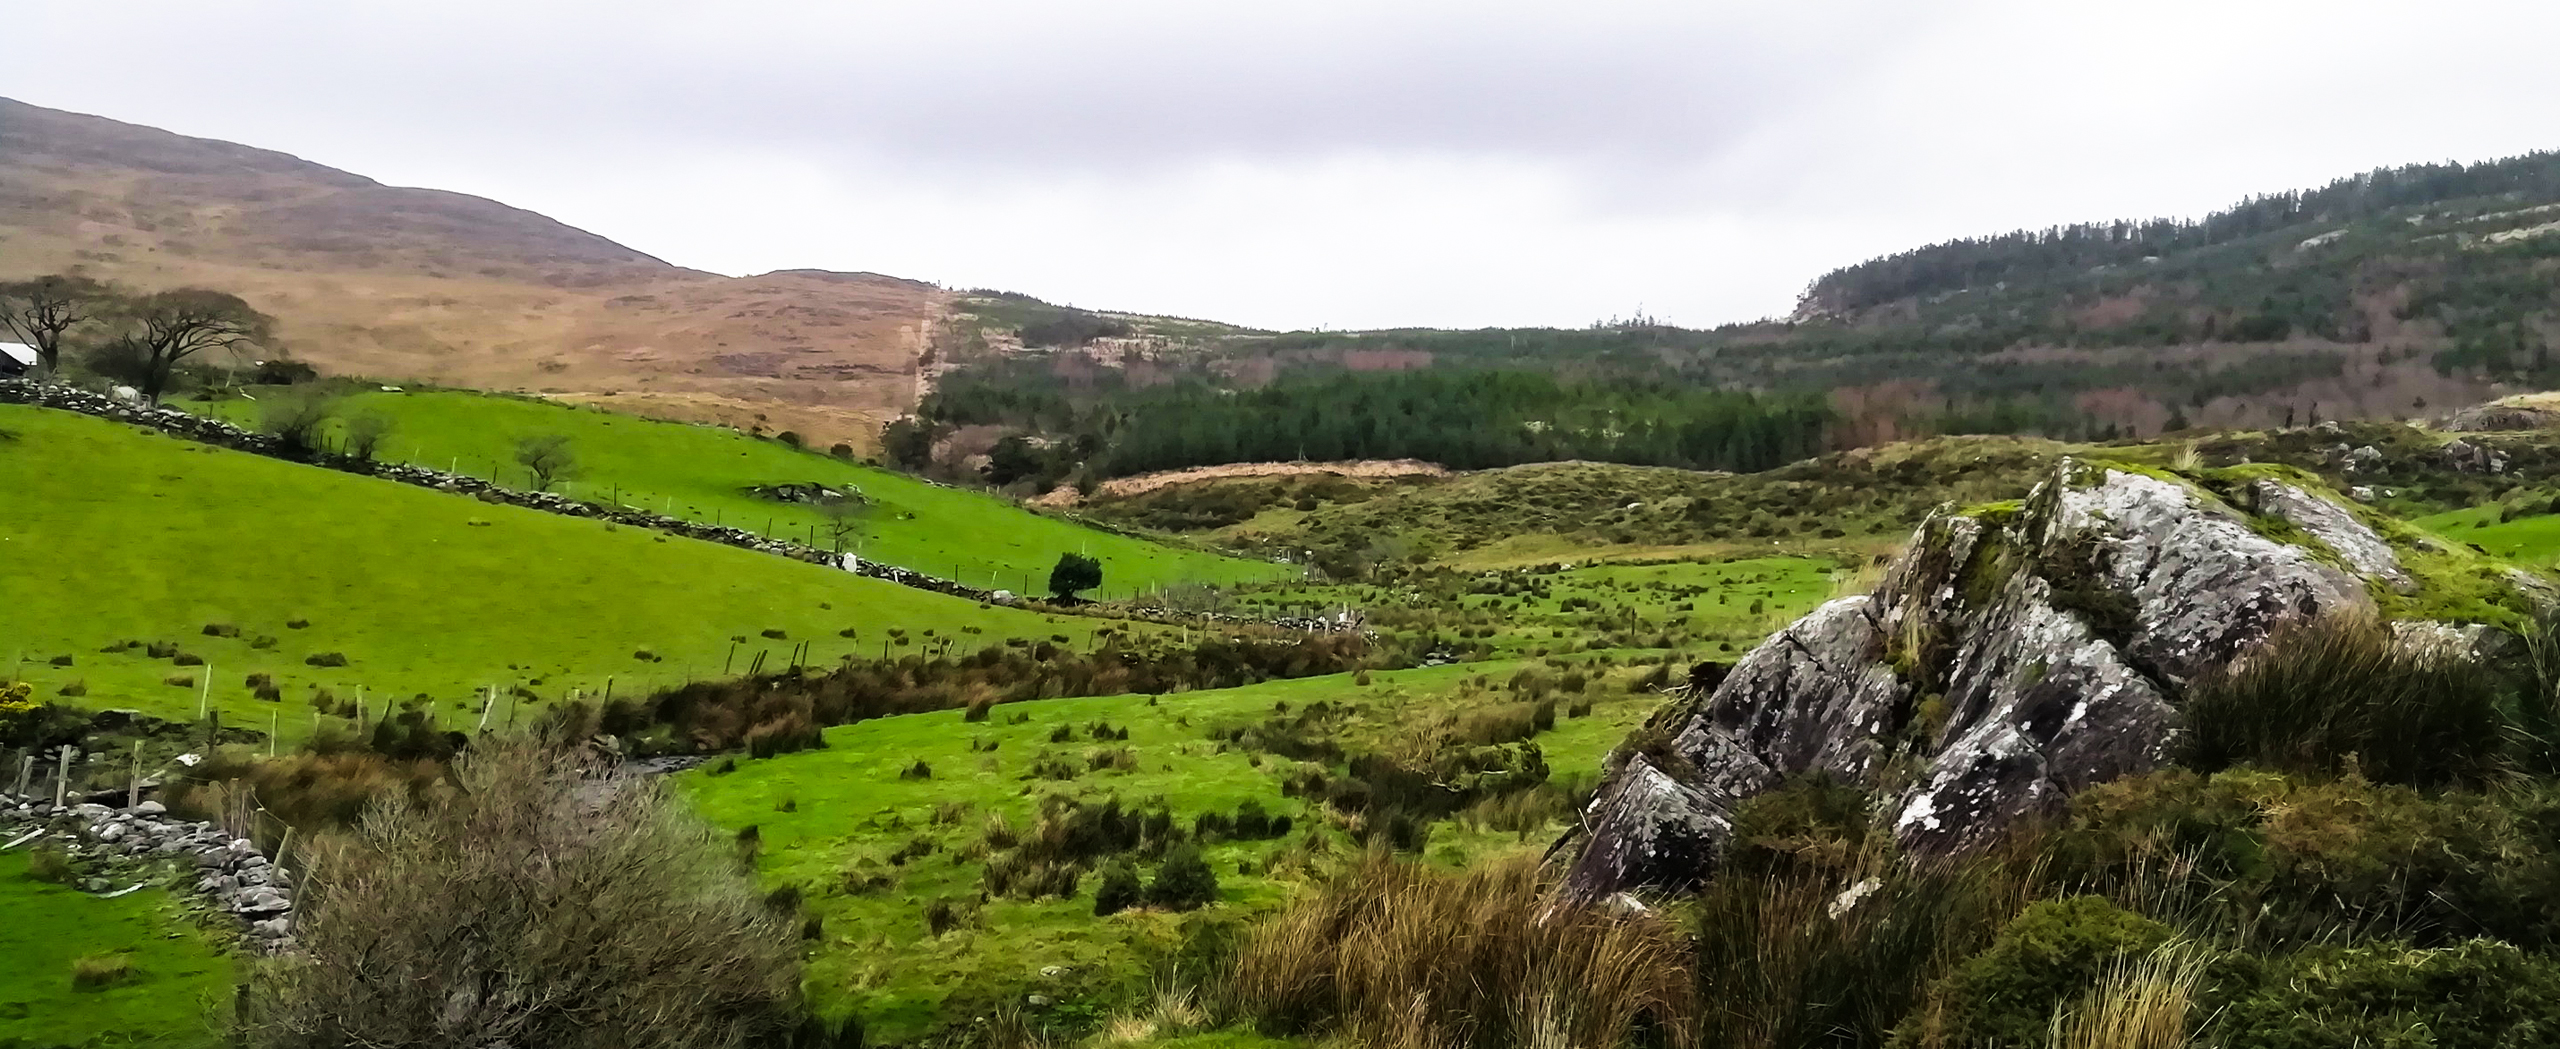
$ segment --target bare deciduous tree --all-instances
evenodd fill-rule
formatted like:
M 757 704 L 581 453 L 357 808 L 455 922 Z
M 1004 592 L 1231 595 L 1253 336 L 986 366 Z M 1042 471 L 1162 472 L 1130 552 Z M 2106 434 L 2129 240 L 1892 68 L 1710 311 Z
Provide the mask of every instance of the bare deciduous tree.
M 264 342 L 271 338 L 272 320 L 232 294 L 205 289 L 186 288 L 154 293 L 129 303 L 126 308 L 127 331 L 117 339 L 119 353 L 137 363 L 140 394 L 156 403 L 177 364 L 210 349 L 237 350 L 241 345 Z
M 243 993 L 238 1035 L 254 1049 L 539 1046 L 548 1049 L 726 1049 L 783 1043 L 799 1024 L 797 939 L 785 916 L 758 898 L 733 854 L 669 797 L 663 782 L 639 776 L 594 775 L 560 752 L 509 743 L 471 751 L 458 760 L 450 786 L 420 801 L 392 791 L 351 832 L 320 847 L 305 873 L 296 935 L 303 952 L 262 967 Z
M 291 390 L 278 393 L 261 403 L 260 430 L 278 439 L 289 453 L 303 456 L 318 450 L 319 430 L 336 411 L 337 399 L 311 390 Z
M 0 286 L 0 327 L 35 348 L 42 371 L 49 375 L 58 370 L 63 342 L 73 329 L 92 320 L 101 306 L 112 299 L 108 287 L 87 277 L 51 275 Z
M 380 411 L 365 411 L 349 418 L 344 426 L 345 453 L 368 461 L 374 458 L 382 442 L 396 427 L 392 416 Z
M 858 493 L 848 492 L 844 497 L 831 501 L 821 501 L 818 506 L 822 519 L 821 532 L 833 553 L 842 553 L 848 541 L 858 538 L 865 531 L 872 506 L 869 501 Z
M 536 491 L 547 491 L 557 482 L 576 476 L 578 466 L 570 439 L 563 435 L 551 434 L 522 438 L 516 443 L 515 461 L 530 473 Z

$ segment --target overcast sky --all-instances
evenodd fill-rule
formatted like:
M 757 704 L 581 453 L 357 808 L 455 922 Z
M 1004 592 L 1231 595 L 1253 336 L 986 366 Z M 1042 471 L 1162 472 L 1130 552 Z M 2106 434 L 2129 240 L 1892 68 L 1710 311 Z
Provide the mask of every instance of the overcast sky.
M 1207 317 L 1268 327 L 1578 325 L 1638 313 L 1695 326 L 1785 313 L 1808 280 L 1837 265 L 1947 237 L 2088 219 L 2199 214 L 2246 196 L 2394 163 L 2495 157 L 2560 145 L 2560 79 L 2549 74 L 2560 3 L 2441 0 L 2430 3 L 2026 0 L 1734 3 L 976 2 L 442 0 L 400 5 L 340 0 L 11 0 L 0 96 L 290 152 L 388 182 L 471 192 L 532 209 L 678 263 L 735 275 L 796 267 L 868 270 L 1090 306 Z

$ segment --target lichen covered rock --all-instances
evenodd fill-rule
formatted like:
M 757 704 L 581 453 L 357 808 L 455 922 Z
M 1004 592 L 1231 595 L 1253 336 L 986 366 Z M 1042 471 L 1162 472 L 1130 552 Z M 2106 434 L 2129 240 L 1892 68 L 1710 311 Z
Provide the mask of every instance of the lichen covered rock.
M 1873 594 L 1831 601 L 1755 647 L 1714 690 L 1695 692 L 1665 710 L 1623 747 L 1576 835 L 1567 891 L 1591 900 L 1639 886 L 1691 884 L 1709 874 L 1730 832 L 1733 806 L 1793 774 L 1824 772 L 1870 789 L 1900 846 L 1917 854 L 1946 854 L 1986 845 L 2021 817 L 2049 811 L 2078 789 L 2155 767 L 2169 755 L 2185 689 L 2293 621 L 2339 611 L 2373 612 L 2366 585 L 2323 553 L 2264 535 L 2248 516 L 2194 486 L 2147 472 L 2064 461 L 2025 503 L 1939 513 L 1925 521 Z M 2407 581 L 2389 545 L 2346 510 L 2298 487 L 2256 488 L 2259 508 L 2328 546 L 2336 558 L 2388 586 Z

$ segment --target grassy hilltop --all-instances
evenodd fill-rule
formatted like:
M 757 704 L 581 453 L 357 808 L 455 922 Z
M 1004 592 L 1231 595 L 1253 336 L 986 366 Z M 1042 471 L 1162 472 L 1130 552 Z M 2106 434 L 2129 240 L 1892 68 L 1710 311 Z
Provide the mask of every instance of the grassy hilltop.
M 0 578 L 8 581 L 0 622 L 17 670 L 53 696 L 76 683 L 82 704 L 192 717 L 203 668 L 107 647 L 127 641 L 166 642 L 214 667 L 212 700 L 234 724 L 263 729 L 273 718 L 308 727 L 313 689 L 407 699 L 423 692 L 451 710 L 472 708 L 481 689 L 525 686 L 548 700 L 615 687 L 620 695 L 720 674 L 766 651 L 770 666 L 806 640 L 813 665 L 900 649 L 886 634 L 893 627 L 918 640 L 957 636 L 961 652 L 1015 638 L 1086 637 L 1098 620 L 994 608 L 754 552 L 506 506 L 194 444 L 79 415 L 0 405 L 0 491 Z M 244 683 L 249 674 L 271 674 L 286 702 L 261 702 Z M 313 666 L 306 659 L 343 654 L 345 666 Z
M 581 469 L 565 490 L 579 499 L 619 500 L 636 508 L 804 541 L 825 535 L 823 515 L 813 505 L 756 497 L 750 486 L 807 483 L 859 490 L 874 506 L 864 520 L 859 552 L 869 558 L 978 586 L 1040 594 L 1060 553 L 1083 552 L 1103 561 L 1106 597 L 1181 583 L 1231 583 L 1292 577 L 1287 566 L 1171 547 L 1028 512 L 999 497 L 956 489 L 720 428 L 650 420 L 532 399 L 455 391 L 369 392 L 343 397 L 339 417 L 378 412 L 395 424 L 380 453 L 385 459 L 468 473 L 511 487 L 530 488 L 530 479 L 513 458 L 518 439 L 551 434 L 568 438 Z M 263 403 L 245 398 L 191 403 L 188 408 L 250 428 L 258 427 Z M 273 399 L 285 391 L 253 387 L 253 395 Z M 326 432 L 334 440 L 342 423 L 331 423 Z

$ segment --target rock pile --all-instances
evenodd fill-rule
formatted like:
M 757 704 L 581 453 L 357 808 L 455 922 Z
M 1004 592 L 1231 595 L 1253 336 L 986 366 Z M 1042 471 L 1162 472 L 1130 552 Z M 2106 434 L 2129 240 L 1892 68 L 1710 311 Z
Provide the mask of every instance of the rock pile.
M 52 842 L 71 855 L 82 871 L 81 889 L 103 895 L 120 888 L 170 879 L 176 873 L 193 872 L 192 888 L 209 907 L 239 922 L 249 943 L 266 952 L 291 948 L 294 880 L 246 839 L 236 839 L 211 823 L 171 819 L 162 803 L 146 800 L 126 810 L 93 803 L 55 807 L 42 800 L 13 800 L 0 794 L 0 841 L 16 841 L 34 831 L 38 836 L 20 848 Z

